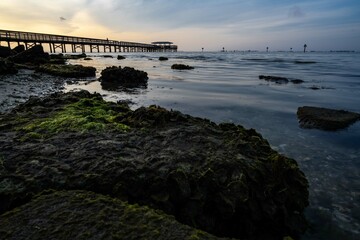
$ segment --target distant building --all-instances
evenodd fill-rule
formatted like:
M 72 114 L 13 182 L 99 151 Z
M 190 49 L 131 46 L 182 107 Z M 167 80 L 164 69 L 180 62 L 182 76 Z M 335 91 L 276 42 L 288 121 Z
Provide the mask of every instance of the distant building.
M 177 52 L 178 46 L 173 44 L 173 42 L 163 41 L 157 41 L 155 42 L 150 43 L 154 45 L 155 45 L 161 48 L 163 52 Z

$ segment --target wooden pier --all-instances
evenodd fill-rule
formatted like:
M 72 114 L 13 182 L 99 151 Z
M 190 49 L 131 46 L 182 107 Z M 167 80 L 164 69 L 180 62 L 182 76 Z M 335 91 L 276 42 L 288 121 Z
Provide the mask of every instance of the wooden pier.
M 92 51 L 99 52 L 177 52 L 177 46 L 172 44 L 149 44 L 133 42 L 129 42 L 105 39 L 100 39 L 80 37 L 49 34 L 6 30 L 0 30 L 0 44 L 5 41 L 10 48 L 10 43 L 16 43 L 19 45 L 23 44 L 26 49 L 38 44 L 42 45 L 44 44 L 48 44 L 50 53 L 56 53 L 57 48 L 63 53 L 67 53 L 67 46 L 71 48 L 71 53 L 76 53 L 78 48 L 82 52 L 94 52 Z

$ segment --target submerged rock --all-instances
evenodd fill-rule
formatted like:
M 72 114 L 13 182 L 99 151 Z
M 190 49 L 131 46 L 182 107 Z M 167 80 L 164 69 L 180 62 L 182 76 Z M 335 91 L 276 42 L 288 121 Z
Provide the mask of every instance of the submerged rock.
M 95 75 L 96 69 L 93 67 L 78 65 L 67 65 L 49 64 L 45 64 L 40 66 L 36 69 L 36 71 L 45 73 L 56 76 L 67 77 L 75 78 L 90 77 L 94 77 Z
M 221 239 L 204 232 L 179 223 L 172 217 L 158 210 L 154 210 L 144 206 L 134 205 L 106 196 L 85 191 L 50 191 L 44 193 L 28 203 L 20 207 L 1 216 L 0 227 L 1 239 L 15 239 L 19 240 L 32 239 L 130 239 L 136 240 L 141 239 L 167 240 L 202 239 L 211 240 Z
M 40 45 L 36 45 L 31 48 L 22 52 L 19 53 L 13 56 L 9 57 L 9 59 L 15 63 L 17 63 L 24 64 L 22 63 L 37 65 L 47 63 L 50 59 L 50 58 L 49 54 L 44 52 L 43 47 Z
M 118 60 L 122 60 L 126 59 L 126 57 L 119 55 L 117 57 Z
M 180 70 L 191 70 L 195 68 L 193 67 L 188 65 L 180 64 L 174 64 L 170 67 L 173 69 Z
M 147 86 L 147 82 L 148 78 L 147 73 L 143 71 L 134 69 L 135 68 L 127 67 L 122 68 L 120 67 L 113 66 L 111 67 L 107 67 L 106 69 L 102 70 L 100 79 L 102 87 L 105 89 L 111 90 L 115 90 L 119 88 L 120 87 L 130 88 Z
M 259 75 L 259 79 L 262 79 L 269 82 L 273 82 L 279 84 L 286 84 L 290 81 L 288 79 L 284 77 L 272 76 Z
M 3 169 L 0 169 L 0 211 L 4 212 L 29 201 L 35 194 L 48 189 L 66 190 L 73 189 L 86 190 L 143 205 L 162 210 L 168 214 L 173 215 L 180 222 L 220 236 L 250 239 L 280 239 L 285 236 L 296 236 L 305 230 L 306 225 L 303 212 L 308 203 L 308 184 L 304 175 L 299 169 L 295 160 L 283 156 L 272 150 L 267 141 L 253 129 L 247 130 L 240 126 L 226 123 L 216 124 L 204 119 L 196 118 L 174 111 L 168 111 L 158 106 L 143 107 L 133 111 L 124 103 L 105 102 L 100 95 L 82 91 L 63 94 L 58 93 L 42 99 L 32 98 L 9 113 L 0 117 L 0 153 Z
M 15 74 L 19 71 L 14 67 L 14 63 L 11 62 L 11 61 L 0 59 L 0 75 L 9 74 Z
M 337 110 L 324 108 L 305 106 L 303 107 L 299 107 L 297 111 L 297 115 L 299 120 L 299 123 L 302 128 L 316 128 L 326 130 L 337 130 L 345 128 L 359 120 L 360 120 L 360 114 L 352 112 L 341 110 Z

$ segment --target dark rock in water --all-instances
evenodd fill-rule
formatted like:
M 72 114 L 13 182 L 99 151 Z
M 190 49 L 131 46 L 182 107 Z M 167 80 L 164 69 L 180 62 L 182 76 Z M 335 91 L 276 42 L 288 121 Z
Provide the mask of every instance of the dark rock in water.
M 85 57 L 87 58 L 84 58 L 84 60 L 89 61 L 89 60 L 93 60 L 93 59 L 89 57 Z
M 297 115 L 299 120 L 299 123 L 302 128 L 316 128 L 324 130 L 328 130 L 332 131 L 342 129 L 347 127 L 360 119 L 360 114 L 352 112 L 341 110 L 337 110 L 324 108 L 305 106 L 303 107 L 299 107 L 297 111 Z
M 106 58 L 113 58 L 113 56 L 111 55 L 104 55 L 101 57 Z
M 122 60 L 126 59 L 126 57 L 119 55 L 117 57 L 118 60 Z
M 291 79 L 293 80 L 289 80 L 294 84 L 299 84 L 304 83 L 304 80 L 298 79 Z
M 205 119 L 196 118 L 174 111 L 168 111 L 158 106 L 143 107 L 133 111 L 124 103 L 105 102 L 100 95 L 82 91 L 69 93 L 57 93 L 45 98 L 32 98 L 27 102 L 18 106 L 11 113 L 0 116 L 0 167 L 0 211 L 4 212 L 28 202 L 35 194 L 48 189 L 66 190 L 75 189 L 91 191 L 127 201 L 131 204 L 136 203 L 159 209 L 175 217 L 178 221 L 212 233 L 218 236 L 226 236 L 244 239 L 281 239 L 285 236 L 295 236 L 303 231 L 306 226 L 303 214 L 304 209 L 308 204 L 308 184 L 304 175 L 299 169 L 295 160 L 283 156 L 272 150 L 268 142 L 253 129 L 247 130 L 240 126 L 228 123 L 216 124 Z M 23 228 L 27 229 L 28 221 L 20 222 L 23 217 L 32 215 L 22 212 L 44 206 L 37 199 L 35 202 L 1 216 L 0 230 L 4 230 L 4 216 L 15 216 L 17 210 L 21 210 L 13 221 L 23 223 Z M 81 202 L 93 206 L 91 201 L 74 201 L 70 204 L 60 195 L 60 202 L 73 206 L 67 213 L 76 212 L 83 207 L 75 204 Z M 44 211 L 40 210 L 36 214 L 49 213 L 52 207 L 44 207 Z M 105 219 L 110 224 L 119 218 Z M 100 211 L 90 208 L 92 213 L 96 214 Z M 55 197 L 50 197 L 52 201 L 58 201 Z M 159 229 L 163 225 L 159 220 Z M 105 205 L 112 205 L 104 200 Z
M 44 52 L 43 47 L 40 45 L 35 45 L 35 46 L 23 52 L 17 54 L 13 56 L 9 57 L 9 59 L 15 63 L 23 63 L 37 65 L 47 63 L 50 59 L 49 54 Z
M 12 48 L 13 53 L 17 54 L 25 51 L 25 46 L 23 45 L 20 45 L 16 46 L 13 50 Z
M 50 55 L 50 59 L 49 64 L 65 64 L 67 60 L 64 56 L 64 55 L 60 53 L 61 54 L 52 54 Z
M 0 57 L 5 58 L 6 58 L 12 55 L 11 49 L 9 47 L 1 46 L 0 47 Z
M 174 64 L 170 67 L 173 69 L 180 70 L 190 70 L 195 68 L 193 67 L 188 65 L 180 64 Z
M 36 71 L 45 73 L 50 74 L 55 76 L 68 77 L 76 78 L 87 77 L 93 77 L 95 76 L 96 68 L 92 67 L 88 67 L 80 65 L 65 65 L 49 64 L 45 64 L 40 66 L 36 69 Z
M 14 67 L 14 63 L 11 62 L 11 61 L 0 59 L 0 75 L 7 74 L 15 74 L 19 71 Z
M 84 53 L 80 53 L 82 54 L 74 54 L 68 55 L 70 54 L 63 55 L 63 58 L 66 59 L 80 59 L 85 58 L 88 56 Z
M 122 67 L 111 66 L 113 67 L 108 67 L 101 72 L 101 76 L 100 78 L 101 84 L 104 89 L 114 90 L 120 87 L 130 88 L 147 86 L 147 83 L 148 77 L 146 72 L 134 69 L 134 68 L 127 67 L 121 68 Z
M 284 77 L 272 76 L 259 75 L 259 79 L 262 79 L 269 82 L 274 82 L 278 84 L 286 84 L 290 81 L 288 79 Z
M 131 205 L 125 202 L 102 195 L 84 191 L 48 191 L 39 196 L 35 199 L 15 210 L 2 215 L 0 223 L 1 239 L 15 239 L 19 240 L 32 239 L 91 239 L 95 240 L 102 239 L 161 239 L 166 240 L 171 239 L 175 240 L 194 239 L 214 240 L 221 239 L 209 234 L 179 223 L 171 216 L 167 215 L 160 211 L 151 209 L 145 206 Z
M 166 57 L 159 57 L 160 62 L 161 61 L 165 61 L 169 59 Z

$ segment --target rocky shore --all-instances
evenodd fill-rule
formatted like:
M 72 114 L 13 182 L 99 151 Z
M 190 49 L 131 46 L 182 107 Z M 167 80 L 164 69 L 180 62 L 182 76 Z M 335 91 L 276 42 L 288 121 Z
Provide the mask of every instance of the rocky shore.
M 66 59 L 85 58 L 85 54 L 70 56 L 57 55 L 49 56 L 40 45 L 28 50 L 21 49 L 13 50 L 0 49 L 3 58 L 0 62 L 0 85 L 4 93 L 0 99 L 0 215 L 0 239 L 52 238 L 61 239 L 206 239 L 234 238 L 239 239 L 297 239 L 305 230 L 307 226 L 303 213 L 308 203 L 308 182 L 294 160 L 278 154 L 261 135 L 252 129 L 247 130 L 241 126 L 227 123 L 216 124 L 206 119 L 197 118 L 174 111 L 169 111 L 158 106 L 143 107 L 132 111 L 126 103 L 113 103 L 104 101 L 101 96 L 84 91 L 68 93 L 58 92 L 69 77 L 80 78 L 94 76 L 96 68 L 65 64 Z M 146 87 L 148 78 L 146 72 L 113 66 L 102 71 L 101 84 L 113 88 Z M 179 69 L 194 69 L 186 65 L 181 65 Z
M 105 102 L 100 95 L 83 91 L 71 93 L 57 93 L 44 98 L 32 98 L 9 113 L 0 115 L 0 185 L 1 217 L 0 230 L 8 236 L 15 236 L 13 225 L 23 228 L 23 235 L 31 234 L 31 228 L 24 228 L 22 221 L 16 221 L 34 210 L 28 222 L 37 222 L 36 206 L 50 209 L 63 218 L 57 218 L 47 226 L 62 226 L 64 219 L 73 218 L 73 207 L 89 221 L 93 221 L 89 208 L 78 207 L 72 205 L 74 194 L 71 190 L 89 191 L 83 196 L 99 196 L 120 205 L 137 204 L 155 209 L 161 209 L 164 213 L 159 213 L 165 221 L 171 214 L 179 223 L 222 237 L 231 237 L 241 239 L 281 239 L 286 236 L 298 237 L 306 228 L 306 222 L 303 215 L 304 208 L 308 205 L 308 184 L 304 175 L 299 169 L 295 161 L 279 154 L 272 150 L 267 142 L 253 129 L 248 130 L 233 124 L 216 124 L 204 119 L 195 118 L 175 111 L 169 111 L 157 106 L 144 107 L 133 111 L 125 104 Z M 53 195 L 44 196 L 44 191 L 51 190 L 63 199 L 64 208 L 53 208 L 53 204 L 61 204 Z M 85 229 L 87 221 L 78 221 L 73 223 L 76 228 Z M 151 217 L 148 224 L 152 226 L 156 223 L 161 229 L 162 222 Z M 44 211 L 42 217 L 48 219 L 49 212 Z M 186 227 L 186 232 L 191 235 L 192 230 Z M 188 239 L 214 239 L 196 237 Z M 126 219 L 134 221 L 129 214 Z M 94 204 L 95 209 L 102 208 Z M 114 225 L 123 223 L 115 221 Z

